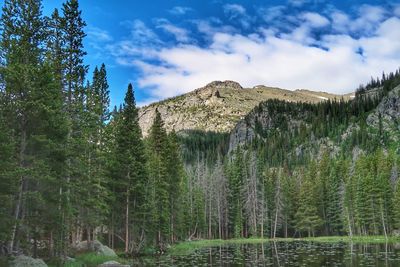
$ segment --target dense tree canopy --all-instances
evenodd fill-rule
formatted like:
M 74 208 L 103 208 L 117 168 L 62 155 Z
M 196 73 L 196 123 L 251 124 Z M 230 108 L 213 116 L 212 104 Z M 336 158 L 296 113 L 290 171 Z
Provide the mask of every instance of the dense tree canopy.
M 252 141 L 231 147 L 229 134 L 195 131 L 167 132 L 161 115 L 156 109 L 149 136 L 144 139 L 139 124 L 139 115 L 132 84 L 128 85 L 123 105 L 110 112 L 110 100 L 106 66 L 95 67 L 92 77 L 87 78 L 88 66 L 84 65 L 85 51 L 83 45 L 85 24 L 77 0 L 68 0 L 48 18 L 42 15 L 40 1 L 5 0 L 1 19 L 0 68 L 0 254 L 26 253 L 38 257 L 65 259 L 77 242 L 99 240 L 128 254 L 165 250 L 169 244 L 185 239 L 249 237 L 295 237 L 325 235 L 389 235 L 400 227 L 399 134 L 389 130 L 383 114 L 377 114 L 378 123 L 374 126 L 366 120 L 400 83 L 399 69 L 360 87 L 354 100 L 325 101 L 317 104 L 271 100 L 261 103 L 245 119 L 254 134 Z M 272 118 L 268 126 L 264 125 L 265 116 Z

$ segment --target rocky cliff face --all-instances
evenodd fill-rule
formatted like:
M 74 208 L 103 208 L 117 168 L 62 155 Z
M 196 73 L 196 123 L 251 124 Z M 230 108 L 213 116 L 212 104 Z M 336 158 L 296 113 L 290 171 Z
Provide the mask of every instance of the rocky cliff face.
M 381 127 L 383 131 L 388 133 L 388 137 L 396 141 L 400 141 L 400 86 L 398 86 L 389 92 L 388 96 L 383 99 L 378 106 L 374 112 L 370 114 L 367 118 L 367 124 L 372 127 L 378 129 Z M 381 120 L 381 126 L 379 126 Z
M 225 133 L 230 132 L 240 120 L 244 118 L 251 110 L 261 102 L 270 99 L 277 99 L 295 102 L 310 102 L 314 103 L 336 98 L 341 98 L 350 99 L 351 95 L 340 96 L 321 92 L 315 92 L 307 90 L 298 90 L 292 91 L 278 88 L 268 87 L 261 85 L 250 88 L 243 88 L 239 83 L 232 81 L 214 81 L 201 88 L 197 89 L 192 92 L 143 107 L 139 111 L 139 121 L 144 136 L 147 136 L 153 121 L 156 108 L 159 111 L 164 121 L 167 131 L 195 130 L 210 131 Z
M 239 121 L 230 134 L 229 151 L 231 151 L 239 145 L 251 142 L 255 138 L 263 138 L 258 135 L 256 129 L 258 123 L 263 130 L 276 128 L 276 121 L 284 119 L 288 122 L 287 129 L 299 128 L 301 123 L 308 124 L 304 119 L 307 114 L 307 110 L 290 111 L 281 112 L 278 117 L 274 111 L 264 107 L 257 107 L 250 112 L 245 119 Z M 400 86 L 397 86 L 384 97 L 375 109 L 371 111 L 366 119 L 366 122 L 372 134 L 375 134 L 381 129 L 391 141 L 400 142 Z M 326 149 L 334 153 L 338 148 L 328 137 L 323 139 L 313 140 L 313 144 L 317 147 L 319 151 Z M 343 132 L 340 139 L 343 141 L 350 137 L 353 132 L 359 130 L 359 125 L 355 124 L 351 124 Z M 296 150 L 297 155 L 301 150 L 305 148 L 300 146 Z M 371 90 L 375 95 L 379 89 Z M 352 97 L 350 94 L 348 98 Z

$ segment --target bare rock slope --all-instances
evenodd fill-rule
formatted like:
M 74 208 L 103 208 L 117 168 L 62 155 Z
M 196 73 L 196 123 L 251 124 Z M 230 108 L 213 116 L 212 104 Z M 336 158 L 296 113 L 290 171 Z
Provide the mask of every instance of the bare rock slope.
M 308 90 L 296 90 L 294 91 L 260 85 L 252 88 L 243 88 L 239 83 L 232 81 L 214 81 L 201 88 L 195 90 L 189 93 L 145 106 L 139 110 L 139 121 L 144 136 L 147 136 L 153 121 L 156 108 L 160 112 L 165 124 L 167 131 L 198 130 L 220 132 L 230 132 L 240 120 L 244 118 L 251 110 L 261 102 L 270 99 L 277 99 L 295 102 L 309 102 L 314 103 L 330 99 L 341 98 L 348 99 L 353 95 L 336 95 L 323 92 L 316 92 Z

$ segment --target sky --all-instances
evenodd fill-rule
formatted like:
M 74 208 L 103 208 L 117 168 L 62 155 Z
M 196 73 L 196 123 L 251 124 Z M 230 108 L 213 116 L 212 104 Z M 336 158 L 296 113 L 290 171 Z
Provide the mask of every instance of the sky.
M 142 106 L 163 99 L 191 91 L 215 80 L 235 80 L 245 87 L 252 87 L 260 84 L 294 90 L 303 88 L 340 94 L 354 91 L 360 84 L 368 81 L 371 76 L 381 76 L 383 71 L 388 72 L 396 70 L 400 65 L 400 0 L 386 1 L 279 0 L 275 1 L 245 0 L 237 1 L 205 0 L 128 0 L 81 0 L 80 5 L 84 19 L 87 23 L 85 45 L 88 54 L 84 60 L 90 67 L 89 80 L 95 65 L 105 63 L 108 71 L 112 106 L 122 104 L 127 85 L 131 82 L 134 86 L 138 105 Z M 43 0 L 44 14 L 49 15 L 54 8 L 61 6 L 62 0 Z

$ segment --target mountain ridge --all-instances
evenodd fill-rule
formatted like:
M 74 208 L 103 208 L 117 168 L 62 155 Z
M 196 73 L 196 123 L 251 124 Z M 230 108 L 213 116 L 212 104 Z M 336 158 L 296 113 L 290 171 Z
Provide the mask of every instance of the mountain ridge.
M 173 130 L 177 132 L 184 130 L 194 130 L 211 131 L 223 133 L 227 133 L 231 131 L 239 121 L 245 117 L 250 111 L 260 103 L 269 99 L 278 99 L 290 102 L 304 102 L 317 103 L 322 101 L 342 98 L 346 100 L 351 99 L 354 94 L 338 95 L 325 92 L 320 92 L 304 89 L 291 90 L 274 87 L 270 87 L 263 85 L 259 85 L 249 88 L 242 87 L 238 82 L 228 80 L 224 81 L 213 81 L 204 86 L 187 93 L 171 98 L 150 104 L 139 109 L 139 123 L 142 129 L 143 135 L 147 136 L 155 115 L 156 108 L 160 112 L 161 116 L 165 123 L 166 130 L 169 132 Z

